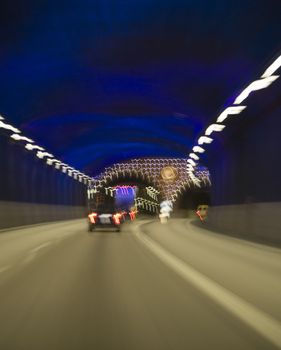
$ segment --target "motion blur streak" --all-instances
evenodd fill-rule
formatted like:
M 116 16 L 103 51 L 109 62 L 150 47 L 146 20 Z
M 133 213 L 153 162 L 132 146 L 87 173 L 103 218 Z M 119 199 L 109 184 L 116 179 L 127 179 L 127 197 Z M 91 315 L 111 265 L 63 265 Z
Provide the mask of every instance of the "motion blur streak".
M 100 231 L 87 233 L 85 220 L 76 220 L 36 226 L 0 233 L 0 348 L 5 350 L 26 349 L 86 349 L 162 349 L 243 349 L 276 349 L 279 344 L 278 325 L 281 320 L 280 298 L 281 292 L 281 250 L 216 234 L 191 224 L 187 219 L 174 219 L 162 226 L 158 221 L 139 220 L 124 225 L 121 233 Z M 186 280 L 165 264 L 140 241 L 138 237 L 149 242 L 166 256 L 171 257 L 197 275 L 193 281 Z M 257 323 L 266 319 L 278 326 L 274 335 L 269 335 L 268 329 Z M 244 305 L 242 320 L 233 316 L 229 310 Z M 193 285 L 198 276 L 204 276 L 204 292 Z M 255 330 L 244 322 L 251 316 L 247 311 L 254 312 L 259 316 L 250 320 L 251 326 L 256 325 Z M 215 287 L 223 300 L 219 304 L 213 301 Z M 237 308 L 234 313 L 242 315 Z

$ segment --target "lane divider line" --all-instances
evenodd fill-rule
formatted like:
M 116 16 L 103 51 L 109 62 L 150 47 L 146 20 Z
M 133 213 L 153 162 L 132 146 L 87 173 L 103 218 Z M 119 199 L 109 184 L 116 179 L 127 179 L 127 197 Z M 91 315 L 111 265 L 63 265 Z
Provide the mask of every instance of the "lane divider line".
M 26 256 L 22 262 L 23 264 L 27 264 L 31 262 L 36 256 L 39 251 L 44 248 L 52 244 L 54 242 L 50 241 L 48 242 L 46 242 L 34 248 L 29 251 L 27 256 Z
M 45 243 L 44 243 L 29 251 L 30 254 L 32 254 L 36 253 L 40 250 L 53 243 L 50 241 Z
M 1 268 L 0 266 L 0 273 L 4 272 L 12 267 L 10 266 L 12 265 L 8 265 Z
M 135 229 L 135 234 L 139 241 L 155 255 L 165 264 L 185 280 L 190 283 L 230 313 L 253 329 L 276 346 L 281 349 L 281 323 L 277 320 L 254 306 L 198 271 L 190 266 L 180 259 L 170 253 L 149 237 L 147 235 L 140 233 L 139 225 Z

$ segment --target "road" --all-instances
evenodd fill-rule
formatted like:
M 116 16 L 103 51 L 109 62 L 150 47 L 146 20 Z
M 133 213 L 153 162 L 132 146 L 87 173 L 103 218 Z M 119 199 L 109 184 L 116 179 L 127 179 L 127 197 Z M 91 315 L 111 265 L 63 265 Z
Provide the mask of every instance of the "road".
M 85 220 L 79 220 L 39 225 L 0 233 L 0 349 L 6 350 L 123 349 L 143 350 L 220 349 L 258 349 L 262 350 L 281 348 L 281 250 L 217 234 L 193 225 L 189 220 L 175 219 L 162 226 L 158 221 L 140 220 L 124 225 L 121 233 L 103 231 L 87 233 Z

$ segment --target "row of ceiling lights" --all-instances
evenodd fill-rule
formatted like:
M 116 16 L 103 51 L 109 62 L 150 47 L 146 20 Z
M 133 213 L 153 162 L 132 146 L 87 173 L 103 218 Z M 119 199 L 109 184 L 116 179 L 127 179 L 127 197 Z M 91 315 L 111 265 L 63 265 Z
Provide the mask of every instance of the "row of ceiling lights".
M 0 115 L 0 128 L 5 129 L 13 133 L 9 136 L 14 140 L 24 144 L 25 149 L 32 152 L 32 151 L 36 152 L 36 156 L 41 159 L 44 159 L 48 165 L 53 166 L 58 170 L 60 170 L 64 173 L 78 181 L 83 183 L 86 185 L 90 184 L 92 178 L 63 162 L 57 159 L 55 159 L 53 155 L 45 150 L 44 148 L 35 144 L 33 140 L 25 136 L 21 135 L 21 131 L 10 124 L 6 123 L 5 118 Z
M 275 80 L 279 78 L 279 75 L 273 75 L 281 66 L 281 54 L 265 71 L 258 80 L 256 80 L 249 84 L 239 95 L 234 101 L 232 106 L 227 107 L 217 118 L 215 123 L 209 125 L 206 129 L 203 136 L 200 136 L 192 150 L 193 152 L 189 154 L 187 169 L 188 167 L 188 173 L 192 180 L 196 183 L 199 181 L 194 174 L 194 172 L 200 158 L 200 154 L 204 153 L 205 149 L 201 145 L 213 143 L 213 139 L 209 136 L 214 132 L 221 132 L 226 126 L 222 124 L 229 116 L 239 114 L 247 107 L 240 104 L 245 101 L 251 92 L 263 89 L 271 85 Z
M 208 126 L 205 131 L 204 135 L 199 137 L 196 145 L 192 148 L 193 152 L 189 154 L 187 161 L 188 174 L 195 184 L 200 184 L 200 180 L 194 175 L 195 168 L 198 164 L 197 162 L 200 158 L 199 154 L 204 153 L 205 149 L 201 146 L 205 144 L 209 144 L 214 140 L 209 136 L 214 132 L 220 132 L 226 127 L 221 123 L 231 115 L 238 115 L 247 107 L 239 105 L 248 97 L 251 92 L 266 88 L 279 78 L 279 75 L 272 75 L 281 67 L 281 55 L 265 70 L 260 79 L 254 81 L 245 88 L 234 101 L 232 106 L 227 107 L 218 117 L 215 123 Z M 54 165 L 56 169 L 60 170 L 70 176 L 88 185 L 92 179 L 92 178 L 55 158 L 51 153 L 45 151 L 43 147 L 34 144 L 34 141 L 27 137 L 20 135 L 21 131 L 10 124 L 6 123 L 4 118 L 0 115 L 0 128 L 2 128 L 13 132 L 13 134 L 9 136 L 16 141 L 21 141 L 25 142 L 25 148 L 30 151 L 36 151 L 36 156 L 41 159 L 46 158 L 46 163 L 49 165 Z

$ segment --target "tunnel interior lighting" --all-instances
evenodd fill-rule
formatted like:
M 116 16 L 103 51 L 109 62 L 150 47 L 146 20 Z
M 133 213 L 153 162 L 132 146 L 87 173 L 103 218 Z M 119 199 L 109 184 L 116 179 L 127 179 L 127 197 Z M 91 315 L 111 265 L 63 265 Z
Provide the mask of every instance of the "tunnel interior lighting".
M 281 54 L 265 71 L 262 76 L 262 78 L 265 78 L 270 76 L 277 70 L 281 67 Z
M 26 149 L 31 151 L 34 150 L 44 151 L 45 150 L 44 148 L 37 145 L 32 145 L 34 144 L 27 143 L 25 146 Z
M 196 164 L 192 159 L 188 159 L 187 162 L 191 164 L 192 166 L 196 166 Z
M 239 96 L 235 99 L 234 103 L 235 105 L 239 104 L 245 100 L 249 95 L 251 92 L 266 88 L 267 87 L 273 83 L 279 76 L 269 76 L 255 81 L 253 82 L 244 89 Z
M 12 132 L 16 133 L 20 133 L 22 132 L 18 129 L 9 124 L 6 123 L 2 121 L 4 119 L 0 120 L 0 128 L 1 128 L 12 131 Z
M 48 158 L 46 162 L 48 165 L 53 165 L 55 163 L 59 163 L 61 162 L 57 159 L 52 158 Z
M 53 155 L 47 152 L 38 151 L 36 154 L 37 157 L 41 159 L 43 159 L 45 157 L 53 157 Z
M 13 134 L 9 137 L 17 141 L 23 141 L 27 142 L 24 146 L 27 150 L 31 151 L 36 150 L 36 156 L 41 159 L 48 157 L 47 161 L 45 162 L 49 165 L 53 165 L 54 164 L 56 169 L 59 169 L 64 172 L 67 172 L 69 176 L 72 176 L 72 171 L 70 173 L 69 169 L 73 170 L 73 171 L 76 170 L 68 166 L 68 164 L 62 163 L 60 160 L 56 159 L 52 159 L 50 158 L 55 157 L 50 153 L 46 152 L 42 152 L 46 150 L 41 146 L 35 145 L 33 140 L 27 137 L 19 135 L 21 131 L 13 126 L 4 122 L 5 118 L 4 117 L 0 115 L 0 128 L 2 128 L 13 132 Z M 87 175 L 80 172 L 78 172 L 83 178 L 85 185 L 89 183 L 88 182 L 92 181 L 92 178 L 88 177 Z M 78 175 L 72 177 L 75 178 L 73 179 L 77 180 Z M 79 180 L 81 182 L 80 177 Z
M 204 153 L 205 151 L 206 150 L 199 146 L 195 146 L 191 149 L 196 153 Z
M 232 106 L 227 108 L 219 115 L 218 119 L 217 117 L 217 122 L 220 123 L 224 121 L 228 116 L 229 115 L 236 115 L 242 112 L 246 107 L 247 106 Z
M 110 167 L 108 167 L 101 173 L 91 181 L 91 187 L 101 188 L 107 186 L 113 178 L 118 179 L 124 177 L 128 177 L 132 176 L 141 179 L 145 179 L 155 187 L 156 189 L 161 191 L 162 196 L 166 199 L 176 200 L 176 194 L 182 190 L 192 186 L 194 184 L 188 173 L 188 170 L 194 170 L 191 164 L 184 158 L 143 158 L 141 159 L 132 159 L 126 162 L 121 163 L 117 163 Z M 163 168 L 168 166 L 176 168 L 178 172 L 177 179 L 173 183 L 164 181 L 160 175 Z M 209 172 L 202 169 L 195 170 L 196 176 L 200 178 L 207 187 L 210 183 L 209 176 Z
M 279 78 L 279 75 L 273 75 L 281 66 L 281 54 L 264 72 L 260 79 L 254 81 L 245 88 L 235 100 L 232 106 L 227 107 L 217 118 L 216 123 L 222 123 L 229 115 L 233 115 L 241 113 L 247 106 L 236 106 L 241 104 L 248 96 L 251 92 L 266 88 L 272 84 L 275 80 Z M 205 132 L 205 136 L 200 137 L 198 140 L 198 144 L 201 145 L 205 143 L 209 143 L 213 141 L 212 139 L 207 137 L 211 135 L 214 131 L 218 132 L 223 130 L 225 127 L 225 125 L 219 124 L 212 124 L 207 127 Z M 203 148 L 197 145 L 195 145 L 192 149 L 194 153 L 202 153 L 206 151 Z M 189 167 L 188 166 L 187 170 L 191 179 L 194 179 Z M 207 181 L 210 181 L 209 177 Z M 192 159 L 191 155 L 189 155 Z M 197 181 L 194 182 L 198 183 Z
M 212 134 L 212 132 L 218 132 L 222 131 L 225 127 L 225 125 L 219 124 L 212 124 L 206 129 L 205 134 L 206 135 L 208 136 Z
M 28 138 L 24 136 L 22 136 L 18 134 L 12 134 L 10 137 L 15 140 L 18 141 L 25 141 L 30 143 L 34 143 L 34 141 L 29 138 Z
M 198 157 L 195 153 L 191 153 L 190 152 L 189 157 L 195 160 L 199 160 L 199 155 Z
M 205 136 L 201 136 L 198 140 L 198 144 L 201 145 L 205 143 L 208 144 L 210 144 L 213 140 L 212 138 Z

